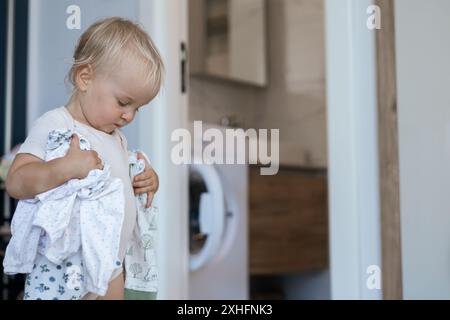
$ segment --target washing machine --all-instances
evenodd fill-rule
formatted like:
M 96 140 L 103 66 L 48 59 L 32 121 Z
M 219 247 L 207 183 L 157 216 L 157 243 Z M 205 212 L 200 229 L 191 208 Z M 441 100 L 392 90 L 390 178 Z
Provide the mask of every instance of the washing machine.
M 190 251 L 189 271 L 189 299 L 222 300 L 236 299 L 244 300 L 249 298 L 248 235 L 248 166 L 243 164 L 230 165 L 224 164 L 195 164 L 194 160 L 189 167 L 189 244 Z M 219 130 L 226 130 L 220 126 Z

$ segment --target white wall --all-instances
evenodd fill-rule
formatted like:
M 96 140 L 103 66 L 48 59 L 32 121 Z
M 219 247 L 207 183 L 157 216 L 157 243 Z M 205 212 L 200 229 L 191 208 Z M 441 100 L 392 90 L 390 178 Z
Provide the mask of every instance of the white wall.
M 371 4 L 371 0 L 327 0 L 325 5 L 326 21 L 328 124 L 329 201 L 331 291 L 333 299 L 381 299 L 381 290 L 371 290 L 365 285 L 368 277 L 367 268 L 372 265 L 381 266 L 378 166 L 375 57 L 375 33 L 366 27 L 366 20 L 370 17 L 366 13 L 367 7 Z
M 448 17 L 450 12 L 450 0 L 396 0 L 396 30 L 400 160 L 401 216 L 404 297 L 408 299 L 427 298 L 446 299 L 450 298 L 450 112 L 450 21 Z

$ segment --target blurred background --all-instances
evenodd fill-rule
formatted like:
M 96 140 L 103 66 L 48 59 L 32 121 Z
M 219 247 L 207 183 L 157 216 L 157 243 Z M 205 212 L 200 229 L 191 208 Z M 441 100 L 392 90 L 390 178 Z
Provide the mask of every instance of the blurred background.
M 139 113 L 135 121 L 124 129 L 130 148 L 140 148 L 148 154 L 160 178 L 160 189 L 154 201 L 161 211 L 158 244 L 158 256 L 160 268 L 160 299 L 450 299 L 450 198 L 446 195 L 450 181 L 446 168 L 450 155 L 450 100 L 446 88 L 450 82 L 450 43 L 448 39 L 450 2 L 443 0 L 111 0 L 0 0 L 0 151 L 3 155 L 0 170 L 0 260 L 4 254 L 10 236 L 9 226 L 17 203 L 6 194 L 3 183 L 18 146 L 35 120 L 45 112 L 67 103 L 71 88 L 63 81 L 69 69 L 77 39 L 96 20 L 111 16 L 121 16 L 139 22 L 157 43 L 167 67 L 166 82 L 159 96 Z M 171 160 L 171 134 L 176 129 L 185 128 L 193 132 L 193 121 L 202 121 L 203 128 L 280 129 L 279 150 L 279 173 L 272 176 L 260 175 L 261 164 L 231 165 L 175 165 Z M 7 276 L 2 273 L 0 295 L 2 299 L 22 299 L 23 275 Z M 193 140 L 203 145 L 202 137 L 193 135 Z

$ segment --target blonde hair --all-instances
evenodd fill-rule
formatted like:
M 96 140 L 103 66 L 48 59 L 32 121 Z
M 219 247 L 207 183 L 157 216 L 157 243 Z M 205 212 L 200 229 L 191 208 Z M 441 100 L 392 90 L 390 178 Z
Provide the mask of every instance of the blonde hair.
M 112 17 L 98 21 L 89 27 L 82 35 L 79 40 L 74 52 L 72 66 L 69 72 L 68 77 L 76 92 L 77 88 L 75 79 L 77 70 L 81 65 L 91 65 L 94 71 L 105 75 L 114 70 L 117 65 L 127 57 L 140 60 L 143 64 L 143 70 L 146 75 L 145 81 L 151 82 L 154 92 L 154 96 L 158 93 L 162 85 L 164 76 L 164 65 L 161 56 L 149 35 L 145 32 L 141 26 L 131 21 L 118 17 Z

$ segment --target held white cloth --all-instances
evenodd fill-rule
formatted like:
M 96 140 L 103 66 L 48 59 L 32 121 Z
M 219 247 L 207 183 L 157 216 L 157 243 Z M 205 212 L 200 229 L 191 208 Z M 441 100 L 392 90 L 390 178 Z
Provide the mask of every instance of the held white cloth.
M 53 263 L 60 264 L 66 259 L 74 255 L 80 255 L 84 262 L 83 271 L 85 278 L 86 290 L 101 295 L 106 294 L 110 277 L 117 265 L 120 236 L 124 215 L 124 205 L 123 184 L 119 178 L 111 178 L 109 164 L 104 164 L 103 170 L 92 170 L 85 179 L 72 179 L 61 186 L 38 195 L 33 199 L 19 202 L 12 221 L 11 230 L 13 235 L 7 248 L 4 261 L 4 270 L 5 274 L 31 273 L 37 251 Z M 73 130 L 54 130 L 49 135 L 45 160 L 47 161 L 64 156 L 69 149 Z M 80 149 L 85 150 L 91 149 L 89 143 L 84 137 L 80 136 Z
M 127 289 L 144 292 L 158 292 L 158 274 L 156 248 L 157 232 L 158 208 L 154 206 L 146 209 L 147 194 L 142 194 L 135 197 L 138 212 L 136 225 L 130 243 L 126 252 L 125 261 L 125 268 L 126 272 L 125 287 Z M 144 171 L 146 162 L 142 159 L 137 159 L 137 152 L 140 152 L 150 164 L 147 155 L 143 152 L 137 150 L 129 153 L 130 177 L 132 179 Z

